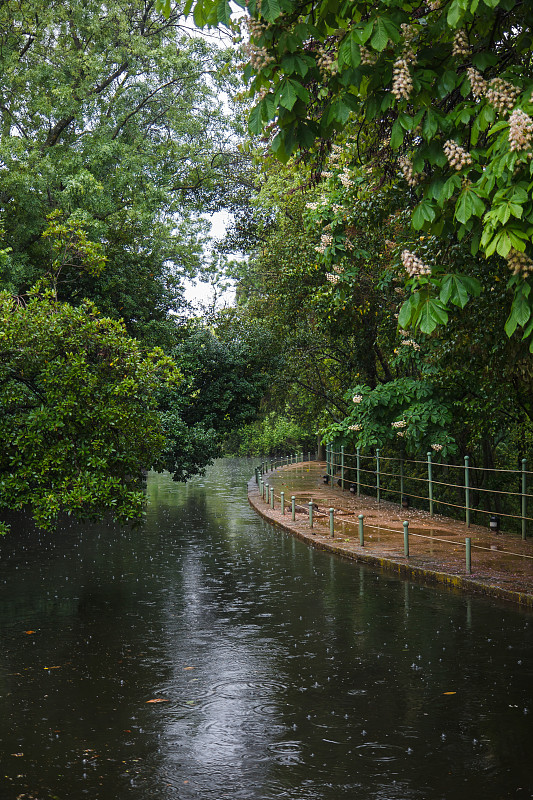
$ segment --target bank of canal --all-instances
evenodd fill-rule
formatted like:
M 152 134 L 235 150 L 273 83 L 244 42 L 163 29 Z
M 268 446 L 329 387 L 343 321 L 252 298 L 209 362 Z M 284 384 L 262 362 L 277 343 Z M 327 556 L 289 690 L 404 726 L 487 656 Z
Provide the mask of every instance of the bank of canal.
M 531 614 L 484 598 L 460 596 L 414 584 L 313 549 L 259 519 L 247 503 L 246 482 L 254 467 L 247 460 L 220 460 L 205 475 L 184 486 L 175 484 L 166 476 L 149 476 L 149 510 L 146 525 L 134 531 L 102 526 L 67 526 L 50 536 L 19 526 L 0 542 L 0 797 L 4 800 L 80 800 L 224 799 L 261 800 L 336 800 L 340 798 L 488 798 L 533 796 L 531 684 L 533 680 Z

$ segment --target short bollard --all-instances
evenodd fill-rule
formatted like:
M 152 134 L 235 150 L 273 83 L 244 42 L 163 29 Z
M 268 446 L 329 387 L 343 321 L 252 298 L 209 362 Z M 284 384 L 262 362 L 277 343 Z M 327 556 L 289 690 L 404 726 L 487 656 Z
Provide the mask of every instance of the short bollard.
M 472 574 L 471 563 L 471 540 L 470 536 L 465 538 L 466 552 L 466 574 Z
M 269 484 L 267 483 L 266 482 L 264 486 L 265 490 L 263 500 L 268 503 L 269 493 Z
M 313 502 L 311 501 L 310 500 L 308 504 L 309 508 L 309 526 L 312 530 L 313 526 Z
M 262 497 L 263 491 L 263 480 L 261 476 L 259 479 L 259 491 L 260 497 Z
M 292 520 L 294 522 L 296 518 L 295 513 L 295 496 L 292 496 L 291 499 Z
M 259 482 L 259 474 L 258 476 L 259 470 L 257 466 L 255 469 L 255 481 L 257 486 Z
M 404 556 L 408 558 L 409 556 L 409 534 L 408 532 L 409 524 L 408 520 L 403 522 L 404 538 Z
M 280 492 L 281 504 L 281 514 L 284 515 L 285 506 L 284 504 L 285 500 L 285 496 L 283 491 Z
M 272 486 L 270 489 L 270 505 L 273 510 L 274 507 L 274 489 Z
M 330 534 L 331 538 L 334 538 L 334 508 L 330 508 L 329 511 L 329 516 Z
M 364 516 L 365 515 L 361 514 L 359 516 L 358 514 L 359 526 L 359 534 L 360 546 L 363 547 L 364 545 L 364 523 L 363 525 Z

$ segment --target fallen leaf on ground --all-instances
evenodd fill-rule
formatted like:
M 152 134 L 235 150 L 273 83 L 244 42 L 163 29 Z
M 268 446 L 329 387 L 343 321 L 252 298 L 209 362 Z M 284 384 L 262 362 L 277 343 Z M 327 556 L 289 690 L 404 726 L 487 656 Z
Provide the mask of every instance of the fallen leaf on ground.
M 195 668 L 192 666 L 187 666 L 189 667 L 185 667 L 184 670 L 192 670 Z

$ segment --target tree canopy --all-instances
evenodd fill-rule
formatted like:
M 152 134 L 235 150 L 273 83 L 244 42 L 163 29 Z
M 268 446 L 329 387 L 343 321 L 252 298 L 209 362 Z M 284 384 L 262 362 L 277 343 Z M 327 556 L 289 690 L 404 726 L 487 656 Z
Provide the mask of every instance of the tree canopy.
M 249 38 L 245 46 L 247 62 L 244 73 L 256 102 L 249 117 L 252 134 L 268 133 L 273 151 L 284 161 L 297 149 L 317 148 L 319 169 L 330 140 L 350 122 L 356 123 L 357 159 L 387 180 L 401 172 L 413 199 L 411 221 L 415 230 L 439 236 L 451 234 L 467 242 L 471 253 L 502 257 L 508 265 L 513 302 L 505 327 L 508 336 L 519 330 L 533 349 L 533 312 L 530 277 L 533 269 L 533 207 L 531 196 L 533 121 L 532 7 L 516 0 L 429 0 L 423 3 L 388 0 L 337 3 L 327 0 L 298 3 L 287 0 L 251 0 L 246 4 Z M 404 263 L 415 285 L 403 313 L 403 323 L 422 327 L 429 308 L 436 324 L 444 323 L 450 289 L 467 301 L 480 287 L 474 280 L 450 283 L 442 295 L 441 277 L 452 273 L 445 257 L 427 265 L 417 252 L 405 251 Z M 228 23 L 229 4 L 223 0 L 198 0 L 193 7 L 198 24 Z

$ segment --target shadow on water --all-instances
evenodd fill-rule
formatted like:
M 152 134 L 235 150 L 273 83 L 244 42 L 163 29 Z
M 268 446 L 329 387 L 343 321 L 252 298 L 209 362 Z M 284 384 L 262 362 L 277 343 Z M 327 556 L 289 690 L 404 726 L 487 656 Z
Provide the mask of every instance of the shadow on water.
M 48 535 L 19 524 L 0 544 L 0 800 L 158 799 L 331 800 L 338 798 L 482 798 L 530 797 L 533 791 L 530 745 L 533 732 L 531 709 L 531 616 L 488 600 L 459 596 L 405 582 L 311 549 L 260 521 L 247 504 L 245 482 L 253 470 L 250 460 L 220 460 L 202 478 L 177 486 L 166 476 L 149 476 L 147 524 L 136 530 L 99 526 L 69 526 Z

